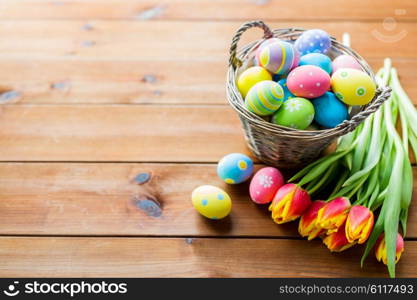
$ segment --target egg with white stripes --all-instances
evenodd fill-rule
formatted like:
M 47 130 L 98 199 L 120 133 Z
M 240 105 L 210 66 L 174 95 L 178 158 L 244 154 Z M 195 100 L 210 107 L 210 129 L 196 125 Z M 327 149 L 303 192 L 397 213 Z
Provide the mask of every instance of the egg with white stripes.
M 282 104 L 284 100 L 284 92 L 281 86 L 277 82 L 271 81 L 263 81 L 254 85 L 249 91 L 245 99 L 245 107 L 250 111 L 260 116 L 266 116 L 272 114 L 279 109 Z
M 291 43 L 283 41 L 275 41 L 265 45 L 257 54 L 257 62 L 263 67 L 273 74 L 278 74 L 280 75 L 288 73 L 290 70 L 297 66 L 300 58 L 300 54 L 298 52 Z

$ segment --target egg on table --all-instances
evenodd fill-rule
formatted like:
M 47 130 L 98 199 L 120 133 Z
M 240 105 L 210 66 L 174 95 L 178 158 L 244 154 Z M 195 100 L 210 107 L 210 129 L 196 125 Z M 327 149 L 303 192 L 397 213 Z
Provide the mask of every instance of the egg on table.
M 287 86 L 287 80 L 285 77 L 284 79 L 280 79 L 278 82 L 278 84 L 282 87 L 284 94 L 283 102 L 287 101 L 289 99 L 296 97 L 295 95 L 291 93 Z
M 257 115 L 262 116 L 270 115 L 277 111 L 282 104 L 284 99 L 284 92 L 281 86 L 277 82 L 271 81 L 262 81 L 254 85 L 249 91 L 245 98 L 245 107 L 250 111 Z
M 294 45 L 295 47 L 301 55 L 312 53 L 323 53 L 323 54 L 327 53 L 331 46 L 331 41 L 330 37 L 328 33 L 320 29 L 312 29 L 303 32 L 297 39 Z
M 376 86 L 374 82 L 370 76 L 366 73 L 362 71 L 356 69 L 348 68 L 342 68 L 333 73 L 331 80 L 331 86 L 334 93 L 340 100 L 346 104 L 354 106 L 357 105 L 365 105 L 369 103 L 374 97 L 376 92 Z
M 350 68 L 360 70 L 362 71 L 363 70 L 361 65 L 359 63 L 353 56 L 347 55 L 344 54 L 337 57 L 333 60 L 332 65 L 333 72 L 336 72 L 338 69 L 343 68 Z
M 299 64 L 299 66 L 308 65 L 314 65 L 321 68 L 330 74 L 332 71 L 332 62 L 330 58 L 328 56 L 321 53 L 310 53 L 305 55 L 301 56 Z
M 217 166 L 217 173 L 220 178 L 225 182 L 229 184 L 237 184 L 241 183 L 245 181 L 252 175 L 253 171 L 253 161 L 247 156 L 243 154 L 239 153 L 232 153 L 223 157 L 219 162 Z
M 208 185 L 202 185 L 193 190 L 192 195 L 192 202 L 195 209 L 202 215 L 210 219 L 221 219 L 227 216 L 230 212 L 232 207 L 231 198 L 226 192 L 219 188 L 214 186 Z
M 292 70 L 289 74 L 287 78 L 287 84 L 288 88 L 294 95 L 298 97 L 309 98 L 314 98 L 318 97 L 322 95 L 329 90 L 330 86 L 330 77 L 328 73 L 319 67 L 312 65 L 304 65 L 296 68 Z
M 302 98 L 297 97 L 287 100 L 279 110 L 274 114 L 272 118 L 272 122 L 278 125 L 284 126 L 296 129 L 304 130 L 311 124 L 314 118 L 315 111 L 313 105 L 309 100 Z
M 264 167 L 256 172 L 254 176 L 251 181 L 249 189 L 251 198 L 255 203 L 260 204 L 264 204 L 268 203 L 272 201 L 277 191 L 280 187 L 284 185 L 284 180 L 283 176 L 279 170 L 273 167 Z
M 332 92 L 327 92 L 319 98 L 311 99 L 314 107 L 315 113 L 314 121 L 320 125 L 327 128 L 333 128 L 349 118 L 349 114 L 346 105 L 339 100 L 337 98 Z
M 295 49 L 291 43 L 284 41 L 279 40 L 268 44 L 263 47 L 257 54 L 257 60 L 259 63 L 259 65 L 263 67 L 273 74 L 277 74 L 281 75 L 286 73 L 298 65 L 300 54 Z
M 257 83 L 266 80 L 272 80 L 272 76 L 271 75 L 268 71 L 263 68 L 258 66 L 254 66 L 247 69 L 239 76 L 237 83 L 238 90 L 239 90 L 243 98 L 245 98 L 247 94 L 251 87 L 252 87 Z

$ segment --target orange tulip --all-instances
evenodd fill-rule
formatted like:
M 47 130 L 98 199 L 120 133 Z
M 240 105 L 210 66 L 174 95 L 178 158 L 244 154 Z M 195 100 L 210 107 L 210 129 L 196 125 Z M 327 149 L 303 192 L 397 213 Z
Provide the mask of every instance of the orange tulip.
M 345 233 L 345 224 L 339 226 L 338 230 L 326 236 L 323 240 L 323 242 L 328 248 L 331 252 L 340 252 L 345 250 L 355 245 L 355 242 L 351 243 L 347 240 Z
M 296 219 L 301 216 L 310 205 L 311 203 L 310 197 L 308 193 L 304 190 L 294 184 L 286 184 L 279 189 L 275 195 L 273 201 L 269 207 L 269 211 L 272 211 L 272 217 L 275 222 L 279 224 L 285 223 Z
M 364 243 L 368 238 L 373 228 L 374 221 L 374 217 L 373 212 L 366 207 L 357 205 L 351 207 L 348 215 L 346 223 L 345 230 L 347 240 L 351 243 L 356 241 L 360 244 Z
M 348 198 L 344 197 L 338 197 L 327 203 L 318 211 L 317 221 L 317 225 L 323 229 L 327 230 L 327 235 L 338 231 L 338 228 L 345 223 L 349 210 L 351 204 Z
M 382 261 L 386 266 L 387 264 L 387 254 L 385 236 L 382 234 L 378 239 L 375 246 L 375 254 L 378 261 Z M 396 264 L 399 260 L 404 250 L 404 242 L 402 236 L 398 233 L 397 237 L 396 246 L 396 253 L 395 262 Z
M 302 216 L 300 220 L 298 230 L 301 236 L 306 237 L 308 237 L 308 240 L 312 240 L 321 234 L 323 230 L 321 227 L 317 227 L 316 224 L 318 210 L 323 207 L 326 203 L 327 202 L 323 201 L 317 200 L 319 201 L 313 201 L 309 208 L 307 210 Z

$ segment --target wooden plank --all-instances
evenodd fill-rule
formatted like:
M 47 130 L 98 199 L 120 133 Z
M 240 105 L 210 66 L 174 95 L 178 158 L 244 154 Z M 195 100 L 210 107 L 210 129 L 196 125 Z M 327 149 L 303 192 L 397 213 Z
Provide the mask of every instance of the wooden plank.
M 0 75 L 0 92 L 14 91 L 14 97 L 6 97 L 2 103 L 61 104 L 195 104 L 227 104 L 225 93 L 226 56 L 224 59 L 208 62 L 192 60 L 185 64 L 180 60 L 145 60 L 135 61 L 105 60 L 49 59 L 36 59 L 32 61 L 20 59 L 0 59 L 1 70 Z M 417 75 L 415 71 L 417 67 L 417 60 L 411 59 L 394 59 L 393 64 L 398 70 L 401 77 L 401 82 L 413 101 L 417 105 Z M 370 58 L 369 62 L 375 71 L 382 66 L 382 59 Z M 182 76 L 177 76 L 180 68 Z M 39 70 L 45 70 L 40 75 Z
M 5 19 L 171 19 L 204 20 L 224 20 L 271 19 L 280 20 L 285 19 L 318 20 L 358 19 L 363 20 L 381 20 L 392 15 L 399 20 L 415 20 L 417 16 L 417 6 L 414 0 L 391 1 L 387 0 L 378 0 L 378 9 L 368 9 L 375 4 L 370 0 L 359 0 L 343 1 L 327 0 L 315 2 L 299 0 L 288 2 L 276 0 L 267 1 L 261 0 L 252 0 L 248 1 L 242 0 L 172 0 L 168 1 L 146 0 L 123 1 L 111 0 L 91 0 L 87 2 L 80 0 L 73 1 L 67 0 L 52 1 L 32 0 L 19 1 L 9 0 L 3 0 L 0 6 L 0 18 Z
M 386 266 L 376 261 L 374 257 L 369 258 L 362 270 L 359 261 L 363 247 L 355 247 L 339 254 L 332 254 L 318 241 L 279 240 L 269 239 L 201 239 L 133 238 L 77 238 L 1 237 L 0 242 L 0 276 L 5 277 L 300 277 L 339 277 L 343 269 L 343 277 L 387 277 Z M 416 277 L 415 263 L 417 256 L 417 241 L 407 241 L 405 245 L 405 251 L 397 267 L 397 277 Z
M 39 58 L 45 58 L 68 57 L 99 60 L 107 59 L 130 61 L 135 60 L 159 59 L 164 61 L 175 59 L 181 60 L 186 64 L 190 61 L 197 60 L 209 62 L 225 58 L 233 35 L 242 22 L 221 22 L 153 21 L 152 26 L 146 21 L 98 21 L 91 21 L 91 29 L 85 30 L 85 22 L 81 21 L 0 21 L 0 28 L 0 59 L 18 58 L 28 60 Z M 415 46 L 417 42 L 417 26 L 412 22 L 399 23 L 395 31 L 385 32 L 380 22 L 313 22 L 288 21 L 268 23 L 273 28 L 301 27 L 306 28 L 322 28 L 339 39 L 345 31 L 352 35 L 352 45 L 362 56 L 371 57 L 393 57 L 416 58 Z M 249 31 L 242 40 L 241 45 L 262 37 L 260 29 Z M 205 72 L 205 68 L 200 71 Z
M 248 198 L 248 184 L 231 186 L 221 182 L 216 175 L 216 164 L 140 164 L 108 163 L 104 164 L 36 163 L 0 163 L 0 235 L 70 235 L 153 236 L 250 236 L 299 237 L 296 222 L 279 226 L 272 222 L 266 206 L 257 206 Z M 204 184 L 211 184 L 225 189 L 232 196 L 233 208 L 230 217 L 217 222 L 209 221 L 198 215 L 191 205 L 190 192 L 196 187 Z M 414 198 L 409 212 L 408 229 L 408 237 L 417 238 L 417 168 L 415 168 Z M 147 215 L 145 210 L 141 209 L 136 200 L 155 197 L 162 205 L 162 214 L 158 217 Z M 152 173 L 152 180 L 140 186 L 131 181 L 139 173 Z

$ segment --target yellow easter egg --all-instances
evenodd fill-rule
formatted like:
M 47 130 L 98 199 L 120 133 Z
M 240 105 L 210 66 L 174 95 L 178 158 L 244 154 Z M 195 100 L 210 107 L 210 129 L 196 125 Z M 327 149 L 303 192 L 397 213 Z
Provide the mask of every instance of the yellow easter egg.
M 331 86 L 334 93 L 341 101 L 349 105 L 355 106 L 356 105 L 366 105 L 374 98 L 376 90 L 376 86 L 374 82 L 370 76 L 366 73 L 360 70 L 349 68 L 340 68 L 332 75 L 331 80 Z
M 252 86 L 261 81 L 268 80 L 272 80 L 272 76 L 271 75 L 268 71 L 261 67 L 257 66 L 253 67 L 251 67 L 245 70 L 239 77 L 237 83 L 238 88 L 243 98 L 245 98 L 248 92 Z
M 204 185 L 196 188 L 192 193 L 192 202 L 195 209 L 202 215 L 210 219 L 216 220 L 217 219 L 221 219 L 225 217 L 230 213 L 232 204 L 230 196 L 224 191 L 217 187 L 209 185 Z

